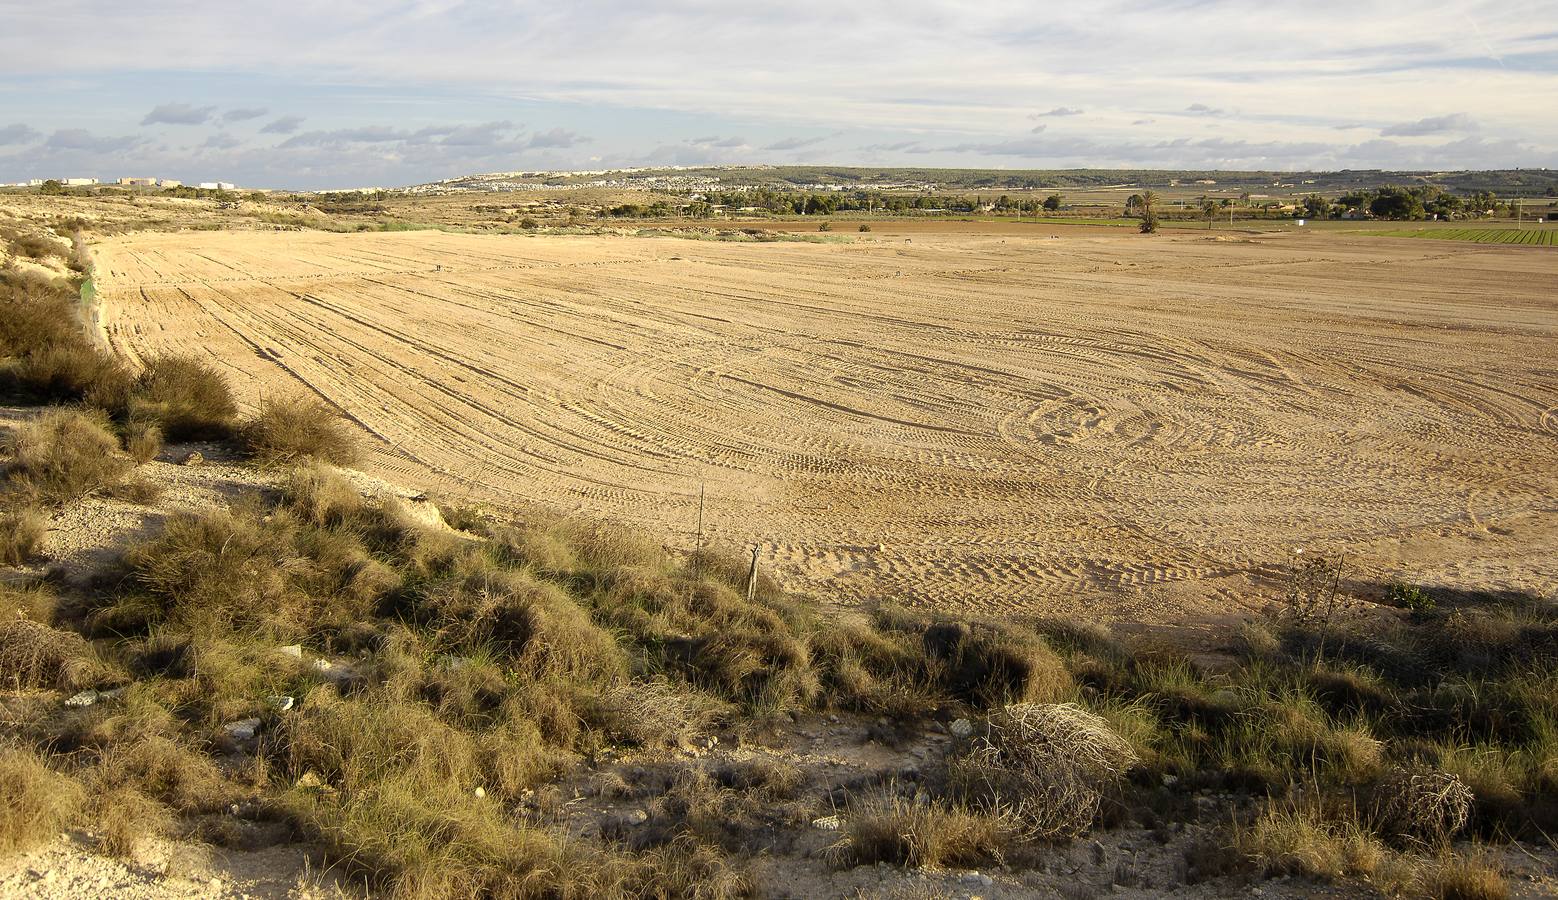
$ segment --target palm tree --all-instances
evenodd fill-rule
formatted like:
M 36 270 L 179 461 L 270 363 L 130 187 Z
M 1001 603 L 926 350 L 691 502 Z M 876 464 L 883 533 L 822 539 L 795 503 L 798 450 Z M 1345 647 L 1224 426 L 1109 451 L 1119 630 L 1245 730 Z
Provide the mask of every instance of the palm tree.
M 1138 213 L 1141 220 L 1139 228 L 1141 233 L 1154 233 L 1157 229 L 1159 221 L 1156 215 L 1154 207 L 1158 199 L 1158 195 L 1150 190 L 1144 190 L 1139 194 Z

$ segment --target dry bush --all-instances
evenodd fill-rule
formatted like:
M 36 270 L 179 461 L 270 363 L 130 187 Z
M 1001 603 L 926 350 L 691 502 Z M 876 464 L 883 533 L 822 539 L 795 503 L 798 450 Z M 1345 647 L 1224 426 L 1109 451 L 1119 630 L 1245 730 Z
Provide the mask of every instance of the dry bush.
M 157 424 L 145 421 L 133 420 L 126 428 L 124 439 L 125 450 L 138 465 L 143 465 L 155 459 L 163 448 L 164 436 L 162 428 Z
M 1001 817 L 961 808 L 915 803 L 889 791 L 873 793 L 849 803 L 842 839 L 827 851 L 830 859 L 841 868 L 882 862 L 911 867 L 970 867 L 1000 860 L 1012 837 L 1008 823 Z
M 76 781 L 51 769 L 37 753 L 15 748 L 0 748 L 0 828 L 0 855 L 5 855 L 53 840 L 74 817 L 85 797 L 84 791 Z
M 129 460 L 119 452 L 118 443 L 101 415 L 83 411 L 51 409 L 17 429 L 6 448 L 13 458 L 6 474 L 6 489 L 23 496 L 47 502 L 60 503 L 83 496 L 118 481 L 130 468 Z
M 60 630 L 23 618 L 8 618 L 0 622 L 0 686 L 9 689 L 46 688 L 68 690 L 77 690 L 94 682 L 105 670 L 86 641 L 77 634 Z
M 612 885 L 605 895 L 662 900 L 727 900 L 763 896 L 756 879 L 746 871 L 732 866 L 719 852 L 688 838 L 680 838 L 665 846 L 630 857 L 620 857 L 606 866 L 601 880 Z
M 1448 772 L 1425 769 L 1409 769 L 1397 767 L 1388 772 L 1376 787 L 1378 821 L 1382 832 L 1394 839 L 1411 844 L 1438 846 L 1452 838 L 1466 826 L 1475 800 L 1472 790 L 1457 776 Z
M 221 439 L 230 432 L 238 408 L 224 376 L 214 366 L 198 357 L 187 355 L 161 355 L 148 358 L 135 384 L 129 407 L 131 420 L 157 423 L 168 438 L 176 441 Z
M 955 785 L 983 809 L 1004 811 L 1026 835 L 1047 840 L 1082 834 L 1095 820 L 1105 792 L 1115 787 L 1138 758 L 1131 744 L 1114 731 L 1104 719 L 1073 704 L 1020 704 L 1006 707 L 990 717 L 985 734 L 977 736 L 969 749 L 950 763 Z
M 360 453 L 356 437 L 350 425 L 334 409 L 318 399 L 305 396 L 286 396 L 265 399 L 255 417 L 242 424 L 239 437 L 247 452 L 261 461 L 270 464 L 292 464 L 308 458 L 337 465 L 350 465 L 358 459 Z
M 592 698 L 587 714 L 590 721 L 614 739 L 642 747 L 673 747 L 705 734 L 722 711 L 722 706 L 709 698 L 675 686 L 662 679 L 650 681 L 620 681 L 607 686 Z
M 833 627 L 822 629 L 810 637 L 814 665 L 825 687 L 823 697 L 830 703 L 842 708 L 885 715 L 895 720 L 910 720 L 930 714 L 944 702 L 943 692 L 934 684 L 920 638 L 906 632 L 883 632 L 868 625 L 839 623 Z
M 18 505 L 13 507 L 0 507 L 0 566 L 20 566 L 37 556 L 47 533 L 49 520 L 42 512 L 31 507 Z

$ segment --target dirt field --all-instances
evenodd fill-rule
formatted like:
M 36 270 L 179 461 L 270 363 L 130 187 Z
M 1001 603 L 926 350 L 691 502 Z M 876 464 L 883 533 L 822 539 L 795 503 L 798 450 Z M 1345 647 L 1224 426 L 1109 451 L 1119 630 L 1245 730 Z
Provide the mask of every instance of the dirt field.
M 706 485 L 706 529 L 722 545 L 758 544 L 794 588 L 843 604 L 874 597 L 994 612 L 1083 612 L 1103 619 L 1184 623 L 1239 613 L 1270 595 L 1269 573 L 1298 549 L 1347 552 L 1351 575 L 1466 587 L 1550 591 L 1558 576 L 1558 304 L 1551 251 L 1305 234 L 1242 238 L 1025 227 L 1013 233 L 841 235 L 841 242 L 744 244 L 665 239 L 388 234 L 146 232 L 105 240 L 95 251 L 107 331 L 123 354 L 190 349 L 220 359 L 250 403 L 267 392 L 305 387 L 341 406 L 371 435 L 373 472 L 499 505 L 533 501 L 655 527 L 670 545 L 692 546 L 700 484 Z

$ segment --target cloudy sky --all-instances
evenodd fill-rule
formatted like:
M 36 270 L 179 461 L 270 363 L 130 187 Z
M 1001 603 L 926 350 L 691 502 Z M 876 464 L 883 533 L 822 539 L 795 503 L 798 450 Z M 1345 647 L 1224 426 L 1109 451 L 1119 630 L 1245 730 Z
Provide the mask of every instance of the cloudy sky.
M 316 3 L 143 0 L 137 3 L 0 0 L 0 182 L 34 177 L 143 175 L 301 188 L 410 184 L 473 172 L 752 162 L 976 167 L 1371 168 L 1558 167 L 1558 0 L 1475 2 L 1181 0 L 1057 3 L 998 0 L 788 0 L 773 4 L 710 0 L 338 0 Z

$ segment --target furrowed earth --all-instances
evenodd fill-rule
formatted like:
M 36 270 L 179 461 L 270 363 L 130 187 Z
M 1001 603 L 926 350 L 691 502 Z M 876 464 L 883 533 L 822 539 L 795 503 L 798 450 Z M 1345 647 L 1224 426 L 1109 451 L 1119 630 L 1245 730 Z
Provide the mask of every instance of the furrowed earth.
M 1295 551 L 1345 553 L 1350 579 L 1538 592 L 1558 575 L 1558 305 L 1550 253 L 1534 249 L 1322 234 L 1140 236 L 1121 229 L 1035 225 L 998 229 L 947 229 L 829 236 L 822 242 L 747 243 L 617 236 L 495 236 L 445 233 L 139 232 L 94 245 L 103 326 L 115 350 L 132 359 L 164 351 L 204 353 L 225 370 L 246 404 L 276 392 L 307 390 L 340 407 L 366 434 L 372 474 L 502 508 L 538 504 L 649 527 L 676 548 L 702 541 L 756 547 L 789 588 L 838 605 L 882 597 L 953 612 L 1082 614 L 1108 621 L 1188 624 L 1246 613 Z

